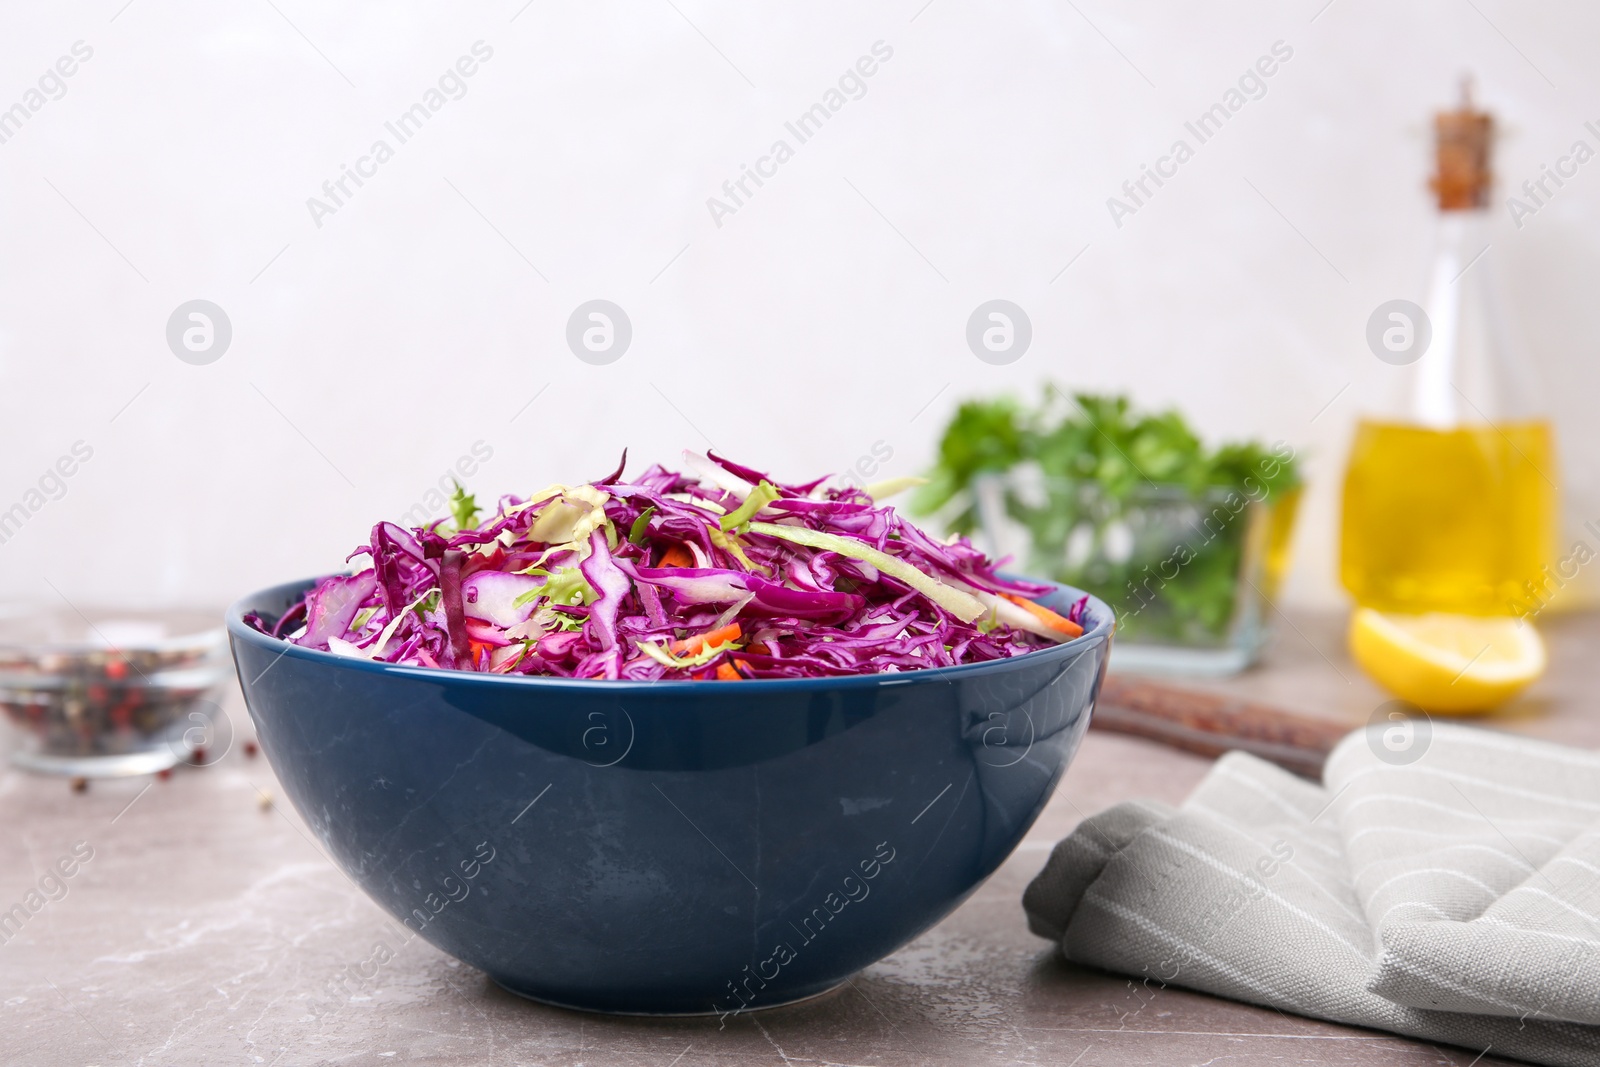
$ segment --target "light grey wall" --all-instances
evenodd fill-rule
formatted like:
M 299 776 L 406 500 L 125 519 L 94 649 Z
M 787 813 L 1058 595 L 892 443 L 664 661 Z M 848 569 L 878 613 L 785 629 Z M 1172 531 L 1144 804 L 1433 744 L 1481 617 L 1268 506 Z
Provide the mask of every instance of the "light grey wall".
M 1363 345 L 1366 316 L 1384 299 L 1418 295 L 1430 231 L 1426 121 L 1468 69 L 1507 128 L 1497 170 L 1515 186 L 1566 151 L 1600 115 L 1593 61 L 1600 11 L 1571 1 L 1526 7 L 1504 0 L 1116 6 L 1099 0 L 766 4 L 716 2 L 417 4 L 102 0 L 7 7 L 0 17 L 0 109 L 13 105 L 80 40 L 93 55 L 0 146 L 0 510 L 19 500 L 79 440 L 94 453 L 0 550 L 0 596 L 74 601 L 220 602 L 263 583 L 331 568 L 378 518 L 407 511 L 458 457 L 493 449 L 469 485 L 486 495 L 605 474 L 625 444 L 636 462 L 712 445 L 795 480 L 889 451 L 888 474 L 913 473 L 929 459 L 938 426 L 963 394 L 1059 382 L 1183 406 L 1209 434 L 1289 439 L 1316 479 L 1297 547 L 1292 597 L 1332 603 L 1336 483 L 1352 419 L 1383 392 L 1388 371 Z M 1552 394 L 1575 515 L 1600 516 L 1593 281 L 1600 246 L 1600 163 L 1591 163 L 1518 231 L 1505 215 L 1492 248 Z M 963 339 L 971 310 L 992 297 L 1016 301 L 1032 319 L 1032 348 L 1008 367 L 980 363 Z M 568 315 L 594 297 L 616 301 L 632 319 L 632 347 L 607 367 L 581 363 L 564 344 Z M 178 305 L 199 297 L 222 306 L 234 333 L 222 359 L 192 367 L 168 350 L 165 324 Z M 1280 40 L 1293 54 L 1205 145 L 1184 130 Z M 385 129 L 480 40 L 492 53 L 406 144 Z M 881 41 L 892 53 L 806 144 L 784 129 Z M 1106 201 L 1182 136 L 1196 154 L 1119 228 Z M 314 220 L 306 202 L 383 138 L 395 152 L 335 212 Z M 731 214 L 714 219 L 706 201 L 784 138 L 794 153 Z

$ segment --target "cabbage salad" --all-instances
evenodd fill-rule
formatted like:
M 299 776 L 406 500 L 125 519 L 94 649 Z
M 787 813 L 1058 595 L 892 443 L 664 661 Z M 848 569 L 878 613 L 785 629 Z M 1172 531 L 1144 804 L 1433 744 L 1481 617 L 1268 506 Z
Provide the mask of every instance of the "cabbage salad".
M 1033 601 L 1052 587 L 999 577 L 993 564 L 963 536 L 937 541 L 878 501 L 917 482 L 904 478 L 862 489 L 825 487 L 826 479 L 790 486 L 716 455 L 684 454 L 686 473 L 653 467 L 626 481 L 623 469 L 590 484 L 551 486 L 523 500 L 507 495 L 482 519 L 475 499 L 459 487 L 451 500 L 452 516 L 415 529 L 380 521 L 349 560 L 366 559 L 362 570 L 321 580 L 272 627 L 252 616 L 256 627 L 298 645 L 379 662 L 482 672 L 592 679 L 740 680 L 887 673 L 1005 659 L 1081 635 L 1085 597 L 1064 616 Z

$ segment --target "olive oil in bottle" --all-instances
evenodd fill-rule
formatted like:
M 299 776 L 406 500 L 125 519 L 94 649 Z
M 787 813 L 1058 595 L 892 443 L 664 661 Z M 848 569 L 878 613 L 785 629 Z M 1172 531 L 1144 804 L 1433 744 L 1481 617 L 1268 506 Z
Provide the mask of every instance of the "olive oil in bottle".
M 1447 612 L 1478 615 L 1519 614 L 1532 589 L 1541 587 L 1554 552 L 1558 504 L 1553 430 L 1532 401 L 1531 370 L 1515 361 L 1498 299 L 1487 214 L 1492 117 L 1475 109 L 1465 89 L 1460 109 L 1435 116 L 1437 172 L 1431 184 L 1439 202 L 1438 236 L 1426 286 L 1425 321 L 1415 323 L 1404 309 L 1391 316 L 1399 346 L 1429 332 L 1432 338 L 1418 360 L 1394 367 L 1407 400 L 1385 415 L 1362 418 L 1355 435 L 1344 480 L 1339 577 L 1360 605 L 1394 613 Z

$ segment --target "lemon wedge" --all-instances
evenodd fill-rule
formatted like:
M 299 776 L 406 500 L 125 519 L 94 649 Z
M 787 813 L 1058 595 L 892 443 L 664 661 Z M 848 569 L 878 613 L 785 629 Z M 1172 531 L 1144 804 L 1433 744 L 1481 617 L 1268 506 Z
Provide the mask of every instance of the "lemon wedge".
M 1446 614 L 1401 615 L 1360 608 L 1352 616 L 1348 640 L 1352 656 L 1371 678 L 1400 698 L 1429 711 L 1468 713 L 1489 710 L 1512 697 L 1542 674 L 1548 662 L 1544 644 L 1533 626 L 1509 617 L 1481 617 Z

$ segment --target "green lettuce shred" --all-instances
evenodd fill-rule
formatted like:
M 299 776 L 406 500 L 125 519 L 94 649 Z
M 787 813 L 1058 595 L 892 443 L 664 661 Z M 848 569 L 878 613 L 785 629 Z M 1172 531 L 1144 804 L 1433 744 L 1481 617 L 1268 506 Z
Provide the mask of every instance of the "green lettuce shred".
M 738 643 L 729 643 L 703 648 L 698 652 L 682 657 L 675 655 L 664 645 L 658 642 L 641 640 L 635 642 L 640 651 L 668 668 L 685 669 L 702 666 L 726 651 L 735 651 L 744 647 Z
M 969 594 L 929 576 L 903 560 L 880 551 L 858 540 L 801 527 L 758 522 L 750 522 L 751 531 L 821 550 L 834 552 L 870 565 L 902 581 L 938 604 L 964 623 L 970 623 L 984 615 L 987 610 L 982 602 Z
M 771 483 L 763 479 L 748 495 L 740 506 L 719 520 L 720 528 L 724 532 L 736 529 L 752 519 L 756 514 L 770 502 L 780 499 L 781 494 Z

